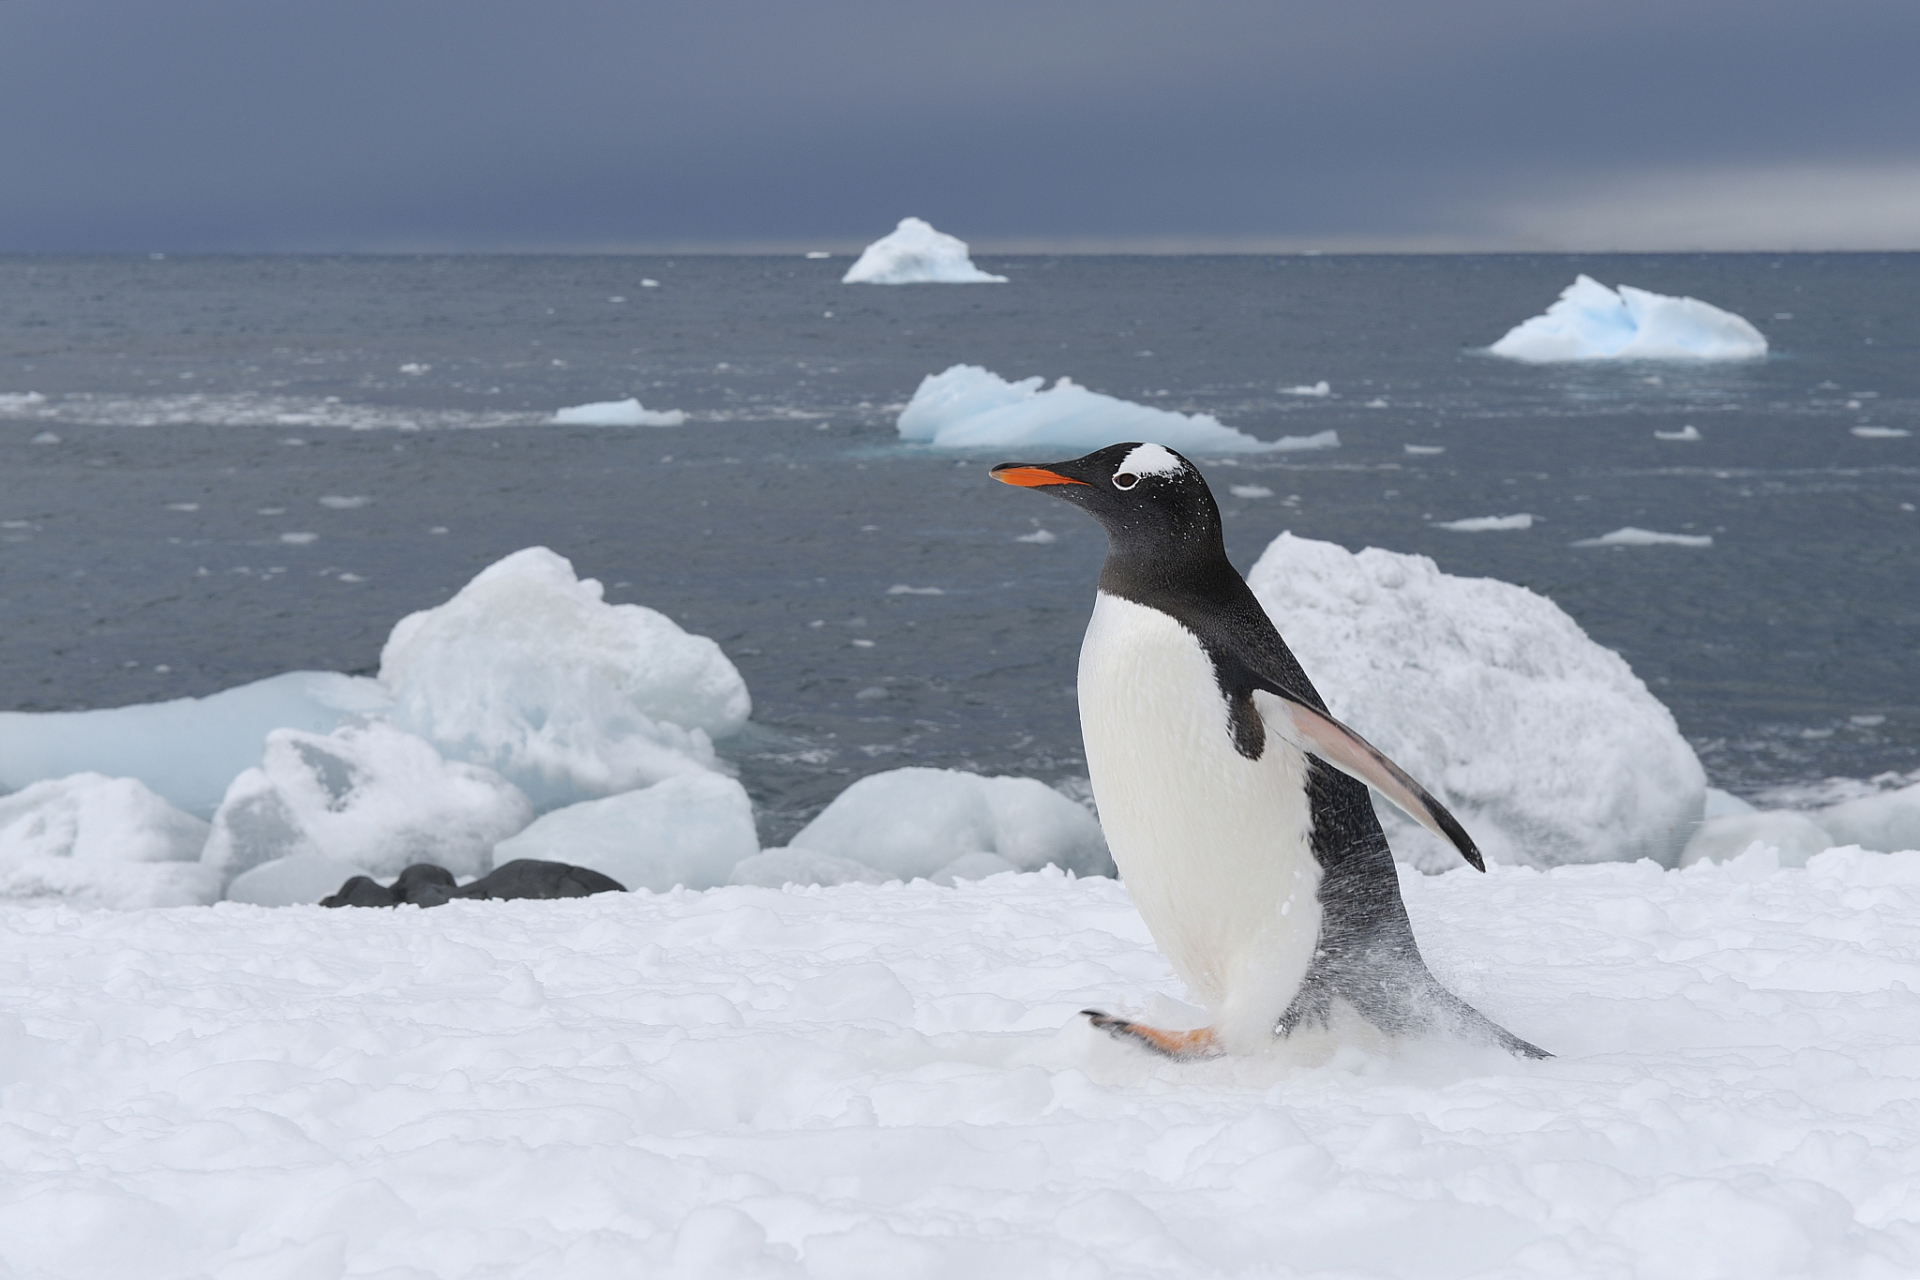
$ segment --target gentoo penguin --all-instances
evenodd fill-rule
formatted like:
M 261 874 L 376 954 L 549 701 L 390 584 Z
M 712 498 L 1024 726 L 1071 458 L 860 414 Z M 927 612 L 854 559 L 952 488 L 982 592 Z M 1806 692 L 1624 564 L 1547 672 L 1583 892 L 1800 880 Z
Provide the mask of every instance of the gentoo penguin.
M 1215 1020 L 1205 1030 L 1171 1033 L 1088 1009 L 1094 1025 L 1174 1057 L 1249 1050 L 1307 1024 L 1326 1025 L 1338 999 L 1389 1035 L 1446 1030 L 1530 1057 L 1550 1056 L 1490 1021 L 1438 983 L 1424 966 L 1400 895 L 1394 862 L 1366 789 L 1369 783 L 1484 871 L 1483 859 L 1462 826 L 1417 781 L 1334 718 L 1226 554 L 1218 508 L 1200 472 L 1181 455 L 1158 444 L 1126 442 L 1060 464 L 1000 464 L 990 474 L 1008 484 L 1044 490 L 1085 509 L 1104 526 L 1110 544 L 1079 663 L 1078 692 L 1088 769 L 1110 850 L 1152 937 Z

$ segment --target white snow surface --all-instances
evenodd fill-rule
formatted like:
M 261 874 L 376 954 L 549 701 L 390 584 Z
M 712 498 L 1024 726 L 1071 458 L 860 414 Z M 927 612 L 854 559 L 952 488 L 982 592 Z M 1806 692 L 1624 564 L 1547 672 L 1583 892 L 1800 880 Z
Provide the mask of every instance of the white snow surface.
M 461 878 L 489 871 L 492 846 L 532 822 L 533 808 L 521 791 L 489 768 L 444 759 L 429 743 L 382 721 L 340 727 L 328 736 L 283 729 L 268 734 L 261 764 L 235 777 L 215 818 L 200 860 L 227 880 L 281 858 L 318 856 L 376 877 L 391 878 L 415 862 L 437 863 Z
M 974 877 L 1010 869 L 1031 871 L 1050 863 L 1082 875 L 1113 875 L 1113 865 L 1097 822 L 1082 806 L 1035 779 L 987 776 L 952 770 L 912 767 L 870 775 L 853 783 L 789 842 L 792 850 L 815 851 L 858 862 L 896 878 Z M 981 863 L 977 854 L 992 855 L 998 863 Z
M 1330 430 L 1310 436 L 1264 441 L 1224 425 L 1210 414 L 1184 414 L 1128 401 L 1089 390 L 1062 376 L 1052 388 L 1042 390 L 1045 378 L 1036 376 L 1012 383 L 979 366 L 953 365 L 941 373 L 925 377 L 896 423 L 901 439 L 942 448 L 965 449 L 1047 446 L 1087 451 L 1130 440 L 1153 441 L 1189 453 L 1267 452 L 1338 447 L 1338 434 Z
M 667 777 L 715 768 L 711 739 L 735 733 L 746 721 L 751 705 L 745 682 L 714 640 L 686 632 L 664 615 L 639 605 L 607 605 L 598 581 L 577 578 L 568 560 L 541 546 L 518 551 L 484 570 L 445 605 L 410 615 L 396 624 L 382 652 L 380 679 L 393 693 L 392 721 L 431 742 L 447 757 L 492 767 L 520 787 L 542 810 L 646 786 Z
M 37 782 L 0 799 L 0 900 L 60 899 L 88 907 L 118 909 L 154 905 L 182 905 L 211 902 L 218 896 L 219 880 L 196 864 L 208 834 L 208 824 L 173 807 L 137 780 L 84 773 L 65 778 Z
M 1739 360 L 1765 357 L 1768 347 L 1766 338 L 1745 318 L 1690 297 L 1670 297 L 1621 284 L 1617 292 L 1581 273 L 1545 313 L 1522 322 L 1488 348 L 1491 354 L 1531 363 L 1613 359 L 1628 360 Z
M 1335 716 L 1379 748 L 1428 788 L 1460 819 L 1489 862 L 1537 866 L 1641 858 L 1671 866 L 1703 814 L 1706 781 L 1702 767 L 1669 713 L 1616 653 L 1594 642 L 1554 602 L 1514 584 L 1444 574 L 1430 558 L 1370 548 L 1360 552 L 1283 533 L 1265 550 L 1247 580 Z M 1375 804 L 1398 858 L 1435 870 L 1458 865 L 1458 854 L 1382 800 Z
M 971 262 L 966 242 L 941 232 L 917 216 L 902 219 L 892 233 L 868 245 L 844 275 L 842 283 L 895 284 L 928 283 L 1005 283 L 1007 278 L 982 271 Z
M 326 734 L 352 716 L 383 712 L 391 701 L 385 688 L 375 680 L 327 672 L 291 672 L 203 697 L 90 711 L 55 713 L 0 712 L 0 788 L 20 789 L 34 782 L 88 772 L 138 779 L 176 807 L 209 818 L 237 774 L 259 762 L 267 733 L 281 727 Z
M 664 891 L 679 886 L 697 890 L 725 884 L 737 864 L 760 853 L 751 803 L 740 782 L 714 773 L 694 773 L 667 778 L 648 787 L 555 810 L 493 848 L 493 866 L 524 857 L 569 863 L 603 872 L 629 889 Z
M 560 409 L 554 414 L 553 421 L 556 425 L 575 425 L 611 427 L 634 426 L 677 427 L 687 422 L 686 414 L 681 410 L 653 411 L 644 409 L 636 397 L 617 401 L 589 403 Z
M 1171 1064 L 1099 1035 L 1077 1013 L 1090 1005 L 1178 1018 L 1180 990 L 1117 882 L 1042 872 L 946 889 L 923 883 L 783 891 L 754 888 L 355 911 L 240 906 L 111 914 L 0 904 L 0 1273 L 44 1278 L 328 1277 L 970 1277 L 1627 1278 L 1906 1277 L 1920 1272 L 1920 1064 L 1912 1029 L 1920 1019 L 1920 856 L 1833 851 L 1784 872 L 1762 855 L 1670 873 L 1646 863 L 1401 877 L 1413 923 L 1435 971 L 1490 1015 L 1561 1056 L 1539 1063 L 1454 1044 L 1306 1034 L 1264 1056 Z

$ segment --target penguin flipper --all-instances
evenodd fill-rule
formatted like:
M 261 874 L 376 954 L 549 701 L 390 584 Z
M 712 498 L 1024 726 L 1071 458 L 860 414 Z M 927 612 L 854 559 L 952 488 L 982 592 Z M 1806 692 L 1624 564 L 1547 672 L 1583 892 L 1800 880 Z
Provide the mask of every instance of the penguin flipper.
M 1093 1009 L 1081 1010 L 1093 1026 L 1106 1031 L 1116 1039 L 1132 1041 L 1166 1057 L 1189 1060 L 1218 1056 L 1223 1050 L 1211 1028 L 1182 1031 L 1167 1031 L 1149 1027 Z
M 1255 692 L 1267 695 L 1268 706 L 1261 708 L 1263 719 L 1271 723 L 1296 744 L 1346 774 L 1375 788 L 1421 825 L 1456 848 L 1469 865 L 1484 873 L 1485 862 L 1470 836 L 1448 810 L 1401 767 L 1351 729 L 1326 714 L 1277 690 L 1261 689 Z

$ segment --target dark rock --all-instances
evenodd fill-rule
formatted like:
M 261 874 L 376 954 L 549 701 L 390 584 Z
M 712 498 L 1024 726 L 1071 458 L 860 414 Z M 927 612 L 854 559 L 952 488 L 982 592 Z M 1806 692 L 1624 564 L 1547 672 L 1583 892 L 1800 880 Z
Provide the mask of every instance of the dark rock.
M 444 868 L 431 864 L 415 864 L 406 868 L 392 886 L 391 891 L 397 903 L 408 903 L 425 908 L 441 905 L 455 896 L 460 896 L 455 876 Z
M 396 905 L 396 898 L 390 889 L 365 876 L 355 876 L 346 881 L 335 894 L 321 900 L 320 906 L 334 908 L 351 906 L 358 907 L 390 907 Z
M 489 874 L 456 891 L 458 897 L 484 899 L 549 899 L 581 897 L 604 892 L 625 892 L 625 887 L 608 876 L 593 870 L 562 863 L 531 859 L 518 859 L 502 865 Z

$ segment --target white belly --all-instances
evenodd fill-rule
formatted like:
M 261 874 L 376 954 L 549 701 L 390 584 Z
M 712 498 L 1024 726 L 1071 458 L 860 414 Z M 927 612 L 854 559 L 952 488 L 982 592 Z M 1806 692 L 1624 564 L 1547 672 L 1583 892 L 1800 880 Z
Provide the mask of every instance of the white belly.
M 1166 614 L 1102 592 L 1082 646 L 1078 693 L 1088 765 L 1103 828 L 1118 868 L 1152 936 L 1196 997 L 1215 1015 L 1215 1027 L 1232 1048 L 1264 1044 L 1306 974 L 1319 935 L 1318 868 L 1310 849 L 1311 815 L 1305 792 L 1306 757 L 1270 731 L 1261 760 L 1248 760 L 1233 747 L 1226 702 L 1197 638 Z

